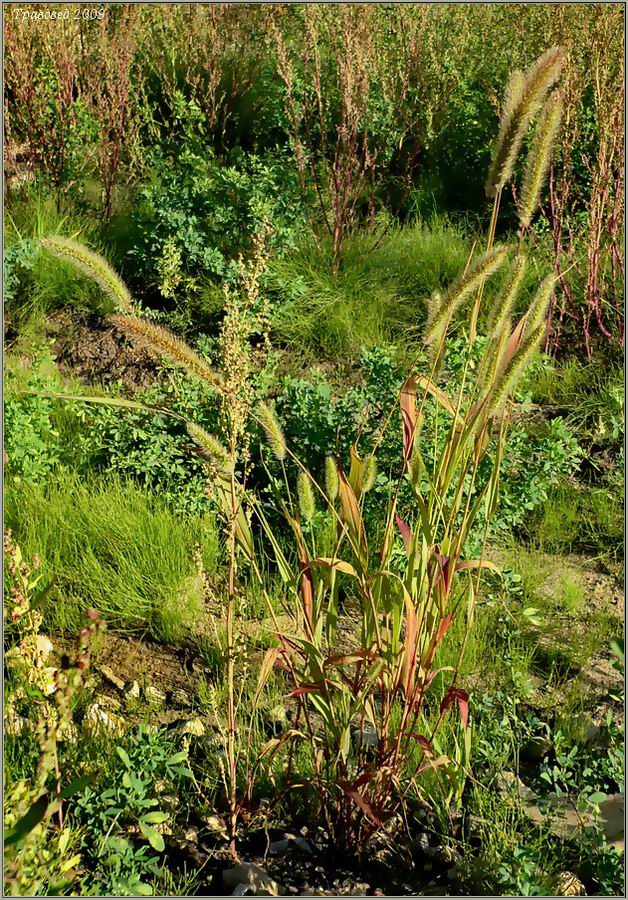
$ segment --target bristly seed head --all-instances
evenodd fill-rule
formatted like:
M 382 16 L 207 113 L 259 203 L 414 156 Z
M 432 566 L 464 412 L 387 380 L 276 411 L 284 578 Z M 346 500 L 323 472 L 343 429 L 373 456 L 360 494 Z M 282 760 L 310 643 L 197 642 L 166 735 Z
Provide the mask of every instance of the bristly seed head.
M 494 304 L 490 312 L 487 324 L 487 331 L 494 336 L 501 332 L 504 324 L 510 316 L 522 280 L 525 273 L 527 261 L 523 253 L 517 253 L 509 269 L 503 289 Z
M 103 257 L 79 242 L 62 236 L 49 236 L 40 240 L 43 246 L 59 259 L 72 264 L 98 284 L 106 295 L 111 299 L 116 309 L 122 309 L 130 313 L 132 309 L 132 299 L 130 293 L 122 280 Z
M 361 466 L 359 482 L 359 489 L 361 493 L 364 493 L 371 489 L 375 480 L 377 472 L 377 462 L 375 456 L 371 454 L 372 455 L 367 456 Z
M 539 203 L 542 189 L 548 172 L 553 149 L 560 125 L 562 112 L 562 99 L 558 91 L 554 91 L 546 102 L 536 127 L 534 139 L 527 158 L 522 186 L 519 216 L 521 228 L 525 229 L 529 227 L 532 217 Z
M 227 450 L 216 437 L 212 435 L 196 423 L 188 422 L 186 426 L 189 435 L 198 447 L 205 462 L 220 471 L 229 472 L 232 468 L 231 462 Z
M 514 390 L 529 363 L 538 350 L 538 346 L 545 331 L 545 325 L 540 325 L 525 338 L 506 369 L 501 375 L 492 390 L 488 410 L 493 411 L 501 407 L 508 397 Z
M 300 515 L 304 521 L 309 522 L 313 519 L 316 511 L 315 500 L 310 477 L 305 472 L 300 471 L 297 478 L 297 492 Z
M 493 248 L 476 258 L 464 273 L 455 280 L 448 290 L 439 309 L 435 311 L 427 329 L 424 339 L 426 344 L 431 344 L 442 335 L 447 323 L 463 302 L 484 280 L 492 274 L 502 265 L 506 258 L 510 248 L 506 245 L 497 244 Z
M 112 317 L 112 321 L 134 341 L 142 345 L 154 355 L 162 355 L 166 357 L 172 362 L 181 366 L 190 374 L 203 382 L 213 390 L 222 391 L 222 380 L 219 374 L 211 368 L 205 360 L 169 330 L 155 324 L 146 319 L 130 315 L 117 315 Z
M 264 431 L 272 452 L 280 462 L 285 459 L 287 451 L 285 436 L 276 416 L 275 409 L 263 402 L 257 405 L 257 419 Z
M 524 135 L 530 123 L 538 112 L 547 94 L 559 77 L 564 57 L 562 48 L 551 48 L 540 57 L 528 71 L 524 78 L 520 72 L 513 73 L 506 92 L 498 136 L 485 189 L 488 197 L 494 197 L 511 177 Z
M 326 456 L 325 461 L 325 483 L 327 496 L 330 502 L 334 501 L 338 495 L 339 486 L 338 471 L 335 460 L 330 456 Z

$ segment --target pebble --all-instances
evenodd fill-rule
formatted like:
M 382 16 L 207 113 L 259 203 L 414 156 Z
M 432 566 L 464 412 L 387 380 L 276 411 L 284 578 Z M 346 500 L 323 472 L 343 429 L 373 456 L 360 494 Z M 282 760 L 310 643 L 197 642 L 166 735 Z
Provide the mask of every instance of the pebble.
M 226 885 L 238 887 L 242 885 L 251 888 L 253 893 L 257 896 L 280 896 L 286 890 L 260 867 L 252 863 L 241 863 L 223 872 L 223 880 Z
M 145 697 L 150 701 L 162 703 L 166 701 L 166 694 L 158 689 L 151 685 L 147 685 L 144 690 Z
M 127 685 L 126 696 L 135 699 L 139 699 L 141 695 L 140 685 L 135 679 Z
M 109 666 L 103 665 L 98 667 L 98 670 L 105 679 L 119 690 L 124 691 L 126 682 L 117 676 Z
M 97 702 L 91 704 L 86 713 L 86 718 L 89 724 L 93 727 L 102 729 L 114 736 L 119 736 L 123 733 L 125 724 L 122 718 L 111 713 L 106 712 Z

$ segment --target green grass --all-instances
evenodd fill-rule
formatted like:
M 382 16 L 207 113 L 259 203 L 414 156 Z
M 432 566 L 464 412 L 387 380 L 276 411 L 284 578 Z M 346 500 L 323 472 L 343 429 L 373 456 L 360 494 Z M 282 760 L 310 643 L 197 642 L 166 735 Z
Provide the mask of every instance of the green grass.
M 99 287 L 73 266 L 42 251 L 35 253 L 31 265 L 19 268 L 19 284 L 6 298 L 6 308 L 14 327 L 24 331 L 32 320 L 39 324 L 43 316 L 57 309 L 66 308 L 77 311 L 110 309 Z M 36 193 L 28 195 L 6 214 L 4 232 L 5 252 L 15 253 L 20 244 L 26 248 L 46 235 L 62 235 L 78 239 L 97 251 L 102 251 L 99 223 L 96 219 L 76 212 L 68 213 L 58 212 L 54 199 Z
M 595 553 L 602 558 L 619 559 L 622 554 L 624 534 L 623 498 L 624 488 L 623 470 L 618 467 L 600 486 L 589 487 L 567 482 L 553 488 L 547 500 L 530 518 L 526 530 L 533 544 L 544 551 L 555 553 L 567 553 L 577 549 Z
M 206 572 L 214 573 L 220 552 L 215 521 L 211 515 L 186 519 L 170 510 L 148 491 L 117 479 L 81 480 L 60 471 L 44 486 L 26 484 L 8 491 L 6 499 L 5 524 L 14 530 L 15 538 L 26 557 L 38 554 L 42 561 L 43 585 L 54 579 L 54 586 L 44 610 L 47 628 L 73 633 L 79 626 L 81 613 L 87 608 L 96 607 L 109 625 L 126 631 L 147 633 L 159 640 L 174 642 L 185 641 L 193 624 L 203 616 L 203 585 L 194 560 L 195 549 L 200 547 Z
M 393 225 L 374 249 L 378 236 L 368 232 L 357 232 L 346 243 L 339 272 L 334 273 L 328 248 L 311 242 L 295 253 L 270 263 L 270 285 L 276 300 L 271 327 L 279 341 L 331 357 L 356 353 L 398 339 L 403 344 L 409 337 L 408 329 L 416 335 L 425 319 L 426 303 L 434 290 L 446 287 L 465 265 L 470 249 L 469 240 L 461 228 L 442 217 L 426 222 L 417 221 L 407 226 Z

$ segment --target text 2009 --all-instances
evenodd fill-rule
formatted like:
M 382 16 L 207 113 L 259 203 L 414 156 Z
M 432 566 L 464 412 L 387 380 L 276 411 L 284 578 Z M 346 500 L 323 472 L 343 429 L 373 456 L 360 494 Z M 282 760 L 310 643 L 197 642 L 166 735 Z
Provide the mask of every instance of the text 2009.
M 13 16 L 25 20 L 29 20 L 42 21 L 46 20 L 53 21 L 64 21 L 81 19 L 86 20 L 102 20 L 105 15 L 105 11 L 104 7 L 96 8 L 90 7 L 88 8 L 81 8 L 72 10 L 68 9 L 45 9 L 47 10 L 23 9 L 17 8 L 13 9 Z

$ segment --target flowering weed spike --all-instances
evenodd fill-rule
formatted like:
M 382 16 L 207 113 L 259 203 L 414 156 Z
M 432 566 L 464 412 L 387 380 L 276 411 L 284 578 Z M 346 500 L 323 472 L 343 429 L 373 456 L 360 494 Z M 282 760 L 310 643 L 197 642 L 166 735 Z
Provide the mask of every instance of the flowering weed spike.
M 333 502 L 337 498 L 339 488 L 337 467 L 334 459 L 330 456 L 326 456 L 325 461 L 325 484 L 327 496 L 330 502 Z
M 134 341 L 145 347 L 154 355 L 163 355 L 215 390 L 220 391 L 222 387 L 220 375 L 212 369 L 201 356 L 194 352 L 189 346 L 170 331 L 145 319 L 130 315 L 114 315 L 111 320 Z
M 375 456 L 371 454 L 365 458 L 360 471 L 360 482 L 359 487 L 361 493 L 364 493 L 371 489 L 374 483 L 377 472 L 377 462 Z
M 522 185 L 521 198 L 521 204 L 519 214 L 520 226 L 525 229 L 529 227 L 532 217 L 539 203 L 542 189 L 546 178 L 557 134 L 560 126 L 562 110 L 562 99 L 558 91 L 554 91 L 546 102 L 536 127 L 533 143 L 528 154 Z
M 500 408 L 515 388 L 521 376 L 536 353 L 545 330 L 545 325 L 540 325 L 525 338 L 505 370 L 500 376 L 493 388 L 489 405 L 489 410 L 493 411 Z
M 492 274 L 503 264 L 510 249 L 507 245 L 496 245 L 491 249 L 478 257 L 459 278 L 454 281 L 441 303 L 440 308 L 434 312 L 432 319 L 428 326 L 424 339 L 426 344 L 430 344 L 438 337 L 442 336 L 442 331 L 447 322 L 471 293 L 488 277 Z
M 297 493 L 300 513 L 303 520 L 309 522 L 313 519 L 316 511 L 315 502 L 311 481 L 310 477 L 304 472 L 300 470 L 297 480 Z
M 218 470 L 226 472 L 231 470 L 231 464 L 227 450 L 216 437 L 212 435 L 196 423 L 188 422 L 186 426 L 189 435 L 201 450 L 204 459 Z
M 494 197 L 511 176 L 526 129 L 539 110 L 547 94 L 559 77 L 564 55 L 561 48 L 551 48 L 540 57 L 523 78 L 520 72 L 514 72 L 507 88 L 498 137 L 490 169 L 485 188 L 487 196 Z
M 285 437 L 282 429 L 279 423 L 274 409 L 266 403 L 260 403 L 257 408 L 257 419 L 264 431 L 269 444 L 274 454 L 279 461 L 284 461 L 287 451 Z
M 523 254 L 517 253 L 510 267 L 504 287 L 495 302 L 490 312 L 487 327 L 488 334 L 497 335 L 502 331 L 504 324 L 509 317 L 526 269 L 527 260 Z
M 72 264 L 98 284 L 106 295 L 112 300 L 116 308 L 131 312 L 132 306 L 132 299 L 130 293 L 122 280 L 103 257 L 79 242 L 62 236 L 50 236 L 40 240 L 43 246 L 59 259 Z
M 530 305 L 527 316 L 525 335 L 528 335 L 544 322 L 550 300 L 557 280 L 555 274 L 548 274 L 540 284 Z

